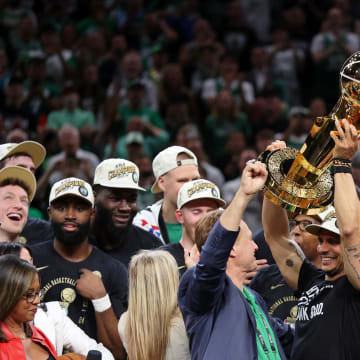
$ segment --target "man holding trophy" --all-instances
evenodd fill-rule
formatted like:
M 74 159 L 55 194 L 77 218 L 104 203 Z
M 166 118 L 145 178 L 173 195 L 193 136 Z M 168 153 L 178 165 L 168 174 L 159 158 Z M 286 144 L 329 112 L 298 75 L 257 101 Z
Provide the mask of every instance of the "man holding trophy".
M 269 174 L 265 189 L 265 195 L 263 207 L 263 223 L 266 240 L 285 280 L 295 291 L 299 299 L 294 342 L 291 359 L 342 360 L 358 359 L 360 351 L 360 205 L 351 171 L 351 160 L 359 146 L 357 128 L 360 124 L 360 53 L 355 53 L 344 65 L 341 71 L 342 96 L 331 114 L 327 117 L 317 119 L 298 155 L 285 148 L 284 142 L 276 142 L 271 145 L 262 160 L 266 162 Z M 300 249 L 290 237 L 288 218 L 286 210 L 293 214 L 315 214 L 332 202 L 333 198 L 336 214 L 330 215 L 321 225 L 313 224 L 306 226 L 306 231 L 319 236 L 319 244 L 317 250 L 321 259 L 321 269 L 316 268 L 305 258 Z M 328 170 L 332 166 L 332 177 Z M 285 157 L 290 154 L 290 159 Z

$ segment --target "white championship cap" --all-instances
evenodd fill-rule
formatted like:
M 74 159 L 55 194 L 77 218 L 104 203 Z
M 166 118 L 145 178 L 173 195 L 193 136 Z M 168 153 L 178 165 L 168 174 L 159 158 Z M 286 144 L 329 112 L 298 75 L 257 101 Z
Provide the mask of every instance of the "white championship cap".
M 103 161 L 96 167 L 93 184 L 107 187 L 116 188 L 134 189 L 139 190 L 145 191 L 145 189 L 139 186 L 139 170 L 136 164 L 130 161 L 123 159 L 108 159 Z
M 34 175 L 28 170 L 22 167 L 16 166 L 7 166 L 0 170 L 0 183 L 8 179 L 17 179 L 23 182 L 29 189 L 30 193 L 28 194 L 30 202 L 33 199 L 36 191 L 36 180 Z
M 33 141 L 25 141 L 20 143 L 8 143 L 0 145 L 0 160 L 4 160 L 3 159 L 17 153 L 25 153 L 29 155 L 32 159 L 36 168 L 38 168 L 44 160 L 46 153 L 44 146 L 37 142 Z
M 220 192 L 218 187 L 213 183 L 207 180 L 201 179 L 197 179 L 199 180 L 194 180 L 186 183 L 181 187 L 178 193 L 177 202 L 177 208 L 180 209 L 186 204 L 191 201 L 198 199 L 211 199 L 216 201 L 220 205 L 218 206 L 225 207 L 226 203 L 220 196 Z
M 152 193 L 158 193 L 162 191 L 158 186 L 158 181 L 159 177 L 180 166 L 185 165 L 193 165 L 198 166 L 197 158 L 193 152 L 188 149 L 184 147 L 178 146 L 171 146 L 158 153 L 154 159 L 152 163 L 152 167 L 154 175 L 156 180 L 151 189 Z M 180 153 L 186 153 L 189 157 L 188 159 L 178 160 L 176 159 Z
M 321 224 L 311 224 L 306 226 L 305 229 L 308 232 L 315 235 L 319 235 L 321 229 L 326 230 L 334 233 L 338 235 L 340 235 L 340 231 L 338 225 L 335 211 L 331 211 L 333 212 L 328 212 L 327 216 L 326 216 Z
M 90 203 L 94 208 L 94 198 L 93 191 L 90 185 L 85 181 L 81 179 L 72 177 L 70 178 L 66 178 L 59 181 L 54 184 L 51 189 L 49 199 L 49 206 L 53 201 L 62 197 L 70 195 L 78 197 Z

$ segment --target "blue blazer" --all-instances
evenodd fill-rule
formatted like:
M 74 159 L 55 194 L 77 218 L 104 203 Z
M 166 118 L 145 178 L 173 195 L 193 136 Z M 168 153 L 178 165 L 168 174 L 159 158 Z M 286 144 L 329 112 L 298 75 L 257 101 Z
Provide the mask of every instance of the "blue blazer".
M 240 291 L 226 274 L 226 265 L 230 252 L 239 232 L 225 230 L 218 221 L 215 225 L 202 249 L 199 263 L 187 271 L 181 279 L 178 295 L 179 305 L 183 315 L 190 343 L 192 360 L 230 360 L 234 359 L 249 360 L 258 360 L 256 337 L 256 322 L 251 309 L 247 301 Z M 275 335 L 281 359 L 287 359 L 287 355 L 290 356 L 293 339 L 293 331 L 289 325 L 269 315 L 267 307 L 261 296 L 251 289 L 246 288 L 255 295 L 257 304 L 260 305 L 266 315 Z

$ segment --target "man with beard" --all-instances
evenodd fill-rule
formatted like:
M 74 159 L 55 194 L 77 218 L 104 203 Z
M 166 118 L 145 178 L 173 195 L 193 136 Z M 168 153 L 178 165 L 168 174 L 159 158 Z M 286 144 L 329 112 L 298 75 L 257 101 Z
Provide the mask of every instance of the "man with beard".
M 336 119 L 335 124 L 338 135 L 331 131 L 330 135 L 334 142 L 332 171 L 334 175 L 334 204 L 336 216 L 325 220 L 321 225 L 313 224 L 306 226 L 306 230 L 313 234 L 318 235 L 319 241 L 317 249 L 321 260 L 321 271 L 312 264 L 300 253 L 289 239 L 289 231 L 288 222 L 285 210 L 275 205 L 265 198 L 263 209 L 263 221 L 265 237 L 282 274 L 289 285 L 295 290 L 295 294 L 299 297 L 297 317 L 295 327 L 295 337 L 291 355 L 292 360 L 314 359 L 321 360 L 349 360 L 358 359 L 360 350 L 360 247 L 359 243 L 360 235 L 360 205 L 357 195 L 351 169 L 351 160 L 359 147 L 357 130 L 344 119 L 341 124 Z M 283 143 L 274 144 L 270 150 L 283 147 Z
M 113 354 L 117 358 L 124 357 L 124 349 L 117 331 L 117 324 L 121 314 L 125 311 L 127 304 L 127 271 L 124 265 L 114 259 L 88 243 L 88 237 L 90 226 L 90 218 L 93 214 L 94 198 L 91 186 L 83 180 L 76 178 L 68 178 L 55 183 L 50 192 L 48 212 L 55 237 L 53 241 L 36 245 L 32 247 L 34 263 L 39 269 L 44 293 L 43 301 L 59 301 L 68 311 L 68 316 L 91 337 L 104 344 Z
M 95 200 L 95 215 L 92 224 L 91 230 L 93 235 L 91 240 L 106 253 L 119 260 L 127 267 L 132 255 L 136 254 L 141 249 L 152 249 L 162 245 L 161 241 L 154 235 L 132 224 L 132 220 L 137 212 L 137 196 L 138 190 L 143 191 L 145 190 L 139 186 L 139 168 L 133 163 L 123 159 L 107 159 L 100 163 L 95 170 L 94 182 Z

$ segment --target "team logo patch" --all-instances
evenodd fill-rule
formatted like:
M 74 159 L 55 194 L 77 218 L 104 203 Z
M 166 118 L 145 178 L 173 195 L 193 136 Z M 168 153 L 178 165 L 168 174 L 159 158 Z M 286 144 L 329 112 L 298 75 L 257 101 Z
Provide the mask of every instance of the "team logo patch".
M 214 188 L 212 188 L 211 191 L 212 195 L 217 198 L 219 197 L 219 195 L 216 189 Z
M 88 195 L 88 191 L 84 186 L 80 186 L 78 190 L 81 195 L 85 197 L 89 196 Z
M 133 172 L 132 174 L 132 178 L 135 183 L 138 183 L 138 176 L 136 172 Z

